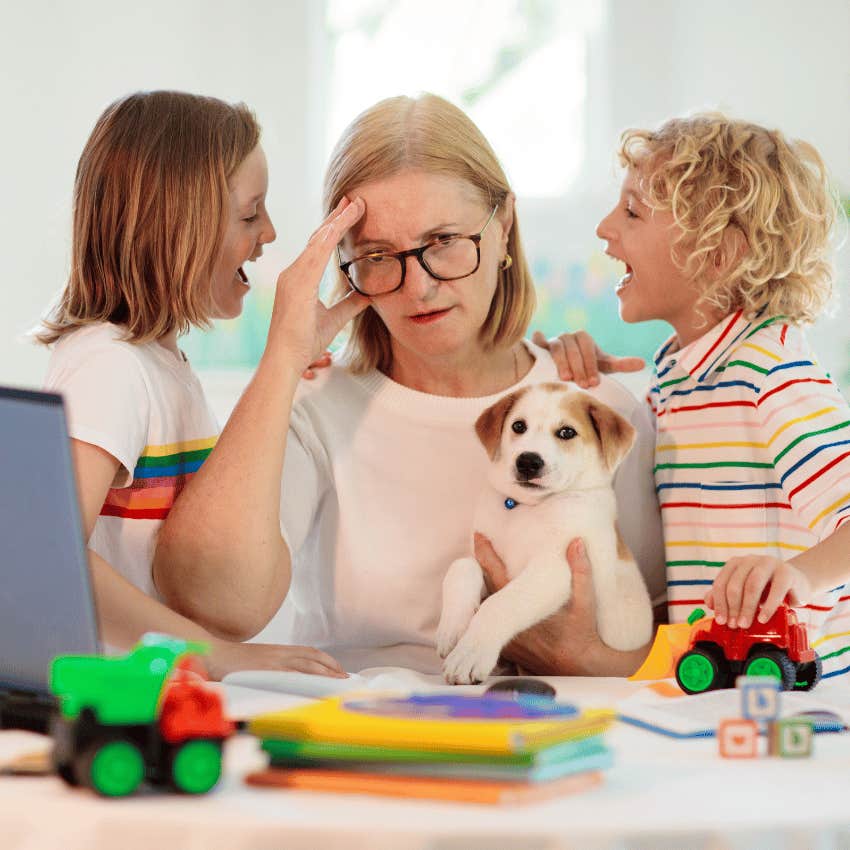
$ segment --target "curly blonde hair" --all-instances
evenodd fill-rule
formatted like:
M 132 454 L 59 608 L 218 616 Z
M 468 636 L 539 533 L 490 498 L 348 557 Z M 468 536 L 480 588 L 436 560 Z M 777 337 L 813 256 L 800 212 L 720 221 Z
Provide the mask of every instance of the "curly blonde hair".
M 415 98 L 400 96 L 382 100 L 358 115 L 343 133 L 331 156 L 324 182 L 324 206 L 327 215 L 347 193 L 371 181 L 388 178 L 409 169 L 453 177 L 468 183 L 485 205 L 502 207 L 511 191 L 507 178 L 493 150 L 479 129 L 463 111 L 439 96 L 424 93 Z M 524 336 L 536 305 L 534 285 L 523 248 L 516 211 L 506 247 L 513 260 L 511 267 L 499 272 L 499 280 L 488 315 L 478 337 L 486 349 L 508 348 Z M 373 368 L 388 373 L 393 360 L 389 332 L 375 311 L 369 308 L 354 319 L 346 348 L 349 367 L 354 373 L 363 373 Z M 335 296 L 340 297 L 350 291 L 345 276 L 339 272 Z
M 728 314 L 741 308 L 748 318 L 760 312 L 786 317 L 791 323 L 811 323 L 822 312 L 833 291 L 833 269 L 829 258 L 830 238 L 839 208 L 822 158 L 810 143 L 787 139 L 781 132 L 712 112 L 668 120 L 656 130 L 630 129 L 623 132 L 618 153 L 621 165 L 637 170 L 649 206 L 670 211 L 681 232 L 673 246 L 673 261 L 702 287 L 701 302 Z M 731 249 L 728 228 L 736 228 L 747 242 L 744 250 Z M 718 263 L 721 272 L 714 274 L 713 264 Z

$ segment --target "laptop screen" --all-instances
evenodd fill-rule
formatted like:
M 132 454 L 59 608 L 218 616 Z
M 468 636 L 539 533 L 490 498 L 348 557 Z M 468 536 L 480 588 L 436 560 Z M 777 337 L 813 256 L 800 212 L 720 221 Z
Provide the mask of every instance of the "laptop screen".
M 58 654 L 87 654 L 99 652 L 95 612 L 62 399 L 55 394 L 0 387 L 0 598 L 0 689 L 47 694 L 49 663 Z

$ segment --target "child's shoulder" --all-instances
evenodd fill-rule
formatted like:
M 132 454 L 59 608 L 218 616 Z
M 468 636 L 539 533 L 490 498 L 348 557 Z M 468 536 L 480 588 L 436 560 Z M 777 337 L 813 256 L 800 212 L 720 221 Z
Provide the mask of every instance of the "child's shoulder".
M 753 327 L 739 339 L 729 352 L 727 363 L 728 368 L 736 367 L 755 371 L 764 375 L 768 375 L 793 363 L 815 366 L 804 330 L 779 318 L 752 322 Z

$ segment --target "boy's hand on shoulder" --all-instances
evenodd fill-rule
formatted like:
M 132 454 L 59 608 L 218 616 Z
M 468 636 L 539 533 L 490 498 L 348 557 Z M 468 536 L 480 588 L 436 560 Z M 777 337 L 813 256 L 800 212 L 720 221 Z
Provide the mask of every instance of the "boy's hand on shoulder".
M 214 638 L 210 643 L 210 653 L 204 660 L 210 676 L 213 680 L 219 680 L 229 673 L 244 670 L 271 670 L 292 671 L 346 679 L 348 675 L 337 661 L 326 653 L 313 647 L 252 643 L 241 643 Z
M 574 382 L 585 389 L 599 385 L 599 373 L 633 372 L 642 370 L 645 366 L 643 358 L 631 356 L 621 357 L 609 354 L 601 350 L 589 334 L 584 330 L 573 333 L 566 333 L 549 340 L 538 330 L 533 334 L 532 341 L 541 347 L 547 349 L 553 358 L 561 380 Z
M 732 628 L 749 628 L 758 612 L 758 621 L 764 623 L 772 616 L 786 597 L 791 605 L 806 605 L 811 595 L 811 584 L 805 572 L 789 562 L 768 556 L 748 556 L 732 558 L 723 566 L 705 597 L 705 603 L 715 611 L 715 620 L 719 625 L 727 624 Z

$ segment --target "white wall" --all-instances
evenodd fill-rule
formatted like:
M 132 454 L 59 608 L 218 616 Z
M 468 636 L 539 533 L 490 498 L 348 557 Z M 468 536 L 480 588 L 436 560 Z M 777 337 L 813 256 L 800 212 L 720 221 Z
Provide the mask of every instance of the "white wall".
M 305 239 L 316 213 L 304 215 L 314 189 L 305 164 L 312 161 L 310 105 L 316 103 L 312 45 L 321 22 L 322 4 L 305 0 L 251 0 L 242 4 L 223 0 L 111 0 L 3 2 L 0 29 L 0 102 L 3 106 L 0 158 L 3 179 L 0 200 L 0 248 L 3 266 L 0 317 L 0 383 L 39 384 L 46 364 L 46 353 L 17 337 L 35 322 L 48 302 L 64 283 L 69 263 L 70 203 L 76 162 L 92 126 L 105 106 L 120 95 L 139 89 L 176 88 L 248 102 L 262 122 L 271 175 L 269 206 L 280 236 L 261 268 L 268 279 Z

